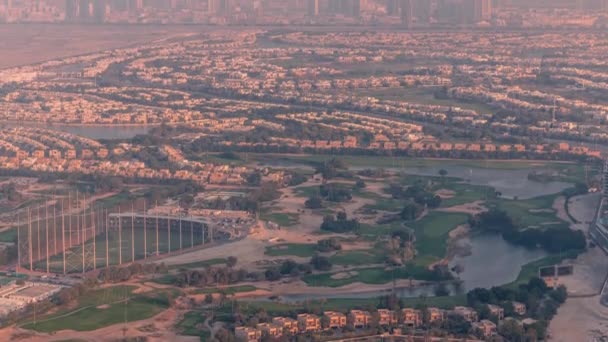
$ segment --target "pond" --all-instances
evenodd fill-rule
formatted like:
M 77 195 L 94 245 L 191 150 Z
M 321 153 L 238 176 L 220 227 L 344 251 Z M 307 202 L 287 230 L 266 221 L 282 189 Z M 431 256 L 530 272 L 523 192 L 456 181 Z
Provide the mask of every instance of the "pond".
M 448 177 L 454 177 L 463 179 L 470 184 L 490 186 L 501 192 L 503 197 L 508 198 L 530 199 L 536 197 L 558 193 L 572 186 L 570 183 L 554 181 L 548 182 L 542 182 L 532 181 L 528 179 L 528 174 L 533 171 L 542 171 L 544 168 L 535 168 L 511 170 L 506 170 L 486 168 L 473 168 L 461 166 L 451 166 L 441 167 L 416 167 L 410 168 L 406 167 L 402 171 L 408 174 L 427 176 L 437 176 L 440 169 L 445 169 L 448 173 Z
M 329 290 L 323 294 L 293 294 L 283 295 L 279 297 L 280 301 L 290 303 L 303 302 L 307 300 L 330 299 L 348 298 L 353 299 L 360 299 L 375 298 L 388 295 L 392 292 L 391 288 L 386 290 L 380 290 L 366 291 L 351 293 L 333 293 Z M 427 284 L 411 287 L 398 287 L 394 289 L 397 296 L 401 298 L 417 298 L 421 296 L 429 297 L 434 296 L 434 293 L 437 286 L 434 284 Z M 447 284 L 446 289 L 453 294 L 462 294 L 462 289 L 457 289 L 452 285 Z
M 508 284 L 516 279 L 523 265 L 541 259 L 548 254 L 541 249 L 529 249 L 511 244 L 507 242 L 498 234 L 480 234 L 457 241 L 460 244 L 468 244 L 470 247 L 470 254 L 466 256 L 457 256 L 449 264 L 451 268 L 458 266 L 462 268 L 462 272 L 458 276 L 464 282 L 462 287 L 466 291 L 479 287 L 486 288 Z
M 136 135 L 147 134 L 154 126 L 109 126 L 75 125 L 47 124 L 27 123 L 1 122 L 0 126 L 11 128 L 14 127 L 34 127 L 50 129 L 69 133 L 93 139 L 127 139 L 135 137 Z

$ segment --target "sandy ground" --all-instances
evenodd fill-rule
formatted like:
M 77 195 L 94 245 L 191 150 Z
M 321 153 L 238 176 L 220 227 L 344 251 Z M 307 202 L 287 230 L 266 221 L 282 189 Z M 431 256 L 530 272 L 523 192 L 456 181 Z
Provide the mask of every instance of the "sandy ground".
M 553 204 L 553 208 L 556 212 L 556 216 L 562 220 L 567 222 L 571 224 L 573 223 L 568 216 L 564 207 L 565 197 L 561 196 L 556 198 Z
M 147 341 L 154 342 L 168 341 L 185 342 L 192 342 L 199 341 L 198 337 L 181 336 L 176 334 L 173 329 L 183 313 L 173 309 L 169 309 L 152 318 L 127 324 L 117 324 L 93 331 L 87 332 L 80 332 L 69 330 L 60 331 L 51 335 L 47 334 L 36 334 L 22 340 L 29 342 L 42 342 L 68 340 L 81 340 L 91 342 L 100 342 L 111 341 L 125 337 L 147 337 Z M 18 328 L 11 327 L 0 330 L 0 340 L 4 341 L 15 340 L 10 338 L 15 334 L 26 333 L 31 333 Z
M 561 306 L 556 316 L 551 322 L 549 327 L 550 341 L 561 342 L 586 341 L 603 341 L 599 337 L 604 336 L 608 336 L 608 308 L 603 306 L 599 302 L 599 297 L 591 297 L 587 298 L 569 298 L 564 305 Z
M 333 288 L 331 287 L 310 287 L 302 281 L 294 281 L 292 282 L 268 284 L 265 288 L 267 292 L 260 292 L 264 297 L 268 293 L 277 296 L 294 294 L 301 295 L 324 295 L 354 294 L 367 292 L 388 290 L 393 288 L 393 283 L 383 284 L 378 285 L 374 284 L 368 284 L 357 282 L 340 287 Z M 422 283 L 420 281 L 401 279 L 395 281 L 395 287 L 401 288 L 419 285 Z
M 272 257 L 264 254 L 265 248 L 269 246 L 285 243 L 315 243 L 319 240 L 334 236 L 349 237 L 345 235 L 313 234 L 318 231 L 323 219 L 323 214 L 303 208 L 306 198 L 296 196 L 292 187 L 281 190 L 281 198 L 270 205 L 275 212 L 300 214 L 300 220 L 296 225 L 279 229 L 269 229 L 262 222 L 257 230 L 244 239 L 220 245 L 168 257 L 161 260 L 168 265 L 175 265 L 231 256 L 237 257 L 239 267 L 257 267 L 260 260 L 280 260 L 288 258 L 300 262 L 307 261 L 309 258 L 300 258 L 293 256 L 286 256 Z M 357 210 L 367 204 L 374 203 L 372 199 L 356 198 L 346 203 L 340 203 L 337 208 L 346 212 L 349 217 L 358 217 Z M 357 249 L 365 249 L 370 247 L 370 243 L 347 243 L 344 250 Z M 317 181 L 309 180 L 298 187 L 320 185 Z M 380 186 L 376 190 L 381 191 Z
M 566 286 L 571 297 L 560 308 L 557 315 L 551 322 L 549 328 L 550 340 L 559 342 L 582 341 L 601 341 L 601 336 L 608 336 L 608 308 L 600 304 L 600 292 L 608 271 L 608 257 L 598 247 L 591 248 L 585 253 L 579 256 L 574 262 L 574 275 L 562 278 L 559 281 Z M 591 222 L 597 202 L 600 198 L 598 194 L 589 194 L 572 198 L 569 204 L 570 212 L 574 218 L 580 222 Z M 563 219 L 561 215 L 565 215 L 562 197 L 561 202 L 556 201 L 554 208 L 558 213 L 559 217 Z M 587 231 L 589 223 L 570 224 L 572 228 Z
M 454 191 L 446 189 L 441 189 L 436 191 L 435 190 L 435 195 L 437 195 L 443 199 L 447 199 L 452 198 L 454 197 L 456 193 Z
M 464 213 L 474 215 L 484 212 L 488 210 L 484 205 L 483 207 L 483 201 L 475 201 L 473 202 L 464 204 L 450 207 L 446 208 L 436 209 L 436 211 L 446 212 L 459 213 Z

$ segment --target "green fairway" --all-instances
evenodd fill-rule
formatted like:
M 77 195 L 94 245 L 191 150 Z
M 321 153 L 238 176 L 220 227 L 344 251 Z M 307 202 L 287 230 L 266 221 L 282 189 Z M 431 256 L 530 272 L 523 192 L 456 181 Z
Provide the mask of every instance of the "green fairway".
M 427 261 L 436 261 L 445 257 L 449 232 L 458 226 L 468 222 L 468 215 L 455 213 L 431 212 L 419 221 L 412 222 L 411 227 L 415 230 L 417 257 Z M 417 260 L 416 264 L 421 264 Z
M 404 204 L 404 200 L 399 200 L 377 196 L 375 199 L 375 203 L 366 205 L 362 208 L 369 210 L 375 210 L 393 212 L 402 211 Z
M 336 265 L 351 266 L 357 266 L 373 264 L 381 264 L 385 262 L 385 257 L 382 249 L 378 248 L 368 250 L 360 251 L 349 251 L 339 252 L 334 255 L 330 257 L 330 261 Z
M 484 201 L 495 197 L 495 190 L 491 187 L 474 185 L 457 182 L 445 182 L 447 183 L 440 184 L 436 186 L 435 191 L 442 189 L 450 190 L 454 192 L 454 197 L 443 199 L 441 205 L 443 208 L 466 204 L 477 201 Z
M 109 288 L 90 291 L 81 297 L 78 301 L 78 307 L 68 310 L 63 310 L 47 317 L 39 318 L 36 323 L 32 322 L 25 324 L 22 328 L 49 333 L 68 329 L 80 331 L 90 331 L 122 322 L 132 322 L 152 317 L 169 307 L 169 300 L 168 293 L 164 291 L 157 291 L 140 295 L 132 294 L 136 287 L 130 286 L 117 286 Z
M 473 110 L 480 114 L 495 113 L 496 109 L 483 103 L 459 101 L 459 100 L 447 98 L 444 99 L 436 98 L 433 93 L 433 88 L 429 89 L 415 87 L 415 88 L 400 87 L 398 88 L 381 88 L 370 90 L 360 90 L 361 95 L 370 96 L 383 100 L 396 101 L 401 101 L 410 103 L 430 105 L 436 105 L 452 107 L 456 107 Z
M 309 286 L 332 287 L 339 287 L 358 282 L 369 284 L 385 284 L 390 282 L 394 279 L 405 279 L 428 280 L 428 281 L 437 280 L 436 275 L 425 267 L 412 264 L 402 267 L 396 267 L 392 269 L 381 267 L 377 267 L 358 269 L 352 271 L 329 274 L 306 275 L 303 279 Z
M 541 267 L 553 265 L 558 264 L 564 260 L 569 259 L 573 259 L 577 257 L 582 251 L 571 250 L 567 252 L 559 254 L 552 254 L 546 257 L 536 261 L 523 265 L 517 279 L 513 282 L 504 286 L 515 288 L 521 284 L 525 284 L 531 279 L 538 276 L 538 269 Z
M 203 324 L 207 318 L 206 314 L 202 312 L 196 311 L 190 311 L 185 313 L 183 319 L 174 326 L 180 335 L 191 336 L 197 336 L 204 335 L 205 337 L 209 337 L 210 333 L 199 328 L 203 325 Z
M 297 197 L 303 197 L 320 196 L 320 190 L 319 186 L 301 186 L 303 187 L 298 187 L 294 188 L 294 191 Z
M 290 227 L 295 225 L 299 223 L 299 215 L 291 213 L 272 213 L 262 212 L 260 215 L 260 219 L 273 222 L 283 227 Z
M 511 170 L 516 170 L 538 168 L 544 168 L 559 171 L 567 172 L 570 177 L 580 179 L 578 176 L 584 176 L 584 172 L 583 165 L 567 162 L 536 160 L 488 160 L 466 159 L 445 159 L 398 157 L 375 156 L 361 155 L 362 156 L 346 155 L 310 155 L 306 154 L 296 155 L 270 154 L 258 154 L 248 153 L 250 159 L 262 163 L 269 161 L 275 162 L 280 161 L 291 163 L 313 166 L 327 161 L 333 158 L 338 158 L 351 167 L 384 168 L 440 167 L 459 166 L 473 168 Z
M 556 216 L 556 212 L 553 208 L 553 203 L 559 194 L 551 195 L 538 197 L 526 200 L 520 200 L 498 199 L 488 202 L 489 207 L 495 207 L 505 211 L 514 219 L 514 221 L 523 227 L 535 227 L 535 228 L 567 225 L 567 222 L 563 221 Z
M 94 202 L 94 206 L 96 207 L 109 208 L 113 208 L 118 206 L 118 205 L 132 201 L 131 194 L 128 192 L 120 192 L 120 193 L 105 198 L 99 199 Z
M 181 264 L 171 265 L 168 267 L 170 270 L 177 269 L 186 269 L 205 268 L 211 266 L 218 265 L 222 265 L 226 264 L 227 260 L 228 259 L 222 258 L 214 258 L 216 259 L 212 259 Z
M 282 244 L 274 246 L 266 247 L 265 254 L 271 256 L 287 256 L 310 257 L 315 254 L 317 250 L 317 246 L 314 244 Z
M 257 287 L 250 285 L 243 285 L 239 286 L 235 286 L 219 288 L 215 287 L 210 288 L 198 289 L 194 292 L 197 294 L 205 294 L 222 293 L 228 295 L 232 295 L 237 293 L 246 292 L 251 292 L 257 290 Z
M 239 308 L 248 314 L 253 314 L 261 310 L 265 311 L 270 315 L 278 316 L 283 315 L 290 315 L 294 312 L 303 311 L 317 312 L 332 311 L 346 312 L 353 309 L 359 309 L 368 310 L 374 308 L 383 308 L 386 306 L 380 298 L 329 298 L 322 301 L 314 300 L 310 300 L 302 304 L 294 304 L 280 303 L 268 301 L 247 301 L 239 302 Z M 419 305 L 425 305 L 431 307 L 437 307 L 445 309 L 451 309 L 456 306 L 462 305 L 466 305 L 466 296 L 460 294 L 459 296 L 439 297 L 427 297 L 405 298 L 400 299 L 403 303 L 404 307 L 414 308 Z M 229 312 L 230 306 L 226 303 L 226 308 L 220 309 Z
M 387 224 L 360 224 L 356 232 L 359 235 L 368 240 L 375 241 L 380 237 L 388 235 L 397 230 L 403 230 L 404 228 L 403 223 L 399 221 L 395 221 Z

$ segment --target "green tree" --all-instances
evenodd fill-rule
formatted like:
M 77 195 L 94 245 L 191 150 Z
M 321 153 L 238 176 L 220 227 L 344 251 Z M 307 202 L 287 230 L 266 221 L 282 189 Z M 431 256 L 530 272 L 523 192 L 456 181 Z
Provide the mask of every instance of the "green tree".
M 323 208 L 323 203 L 322 198 L 316 195 L 314 195 L 305 201 L 305 207 L 308 209 L 319 209 Z
M 508 341 L 523 341 L 524 339 L 525 332 L 522 325 L 516 320 L 510 319 L 511 320 L 506 320 L 500 325 L 498 329 L 498 333 Z

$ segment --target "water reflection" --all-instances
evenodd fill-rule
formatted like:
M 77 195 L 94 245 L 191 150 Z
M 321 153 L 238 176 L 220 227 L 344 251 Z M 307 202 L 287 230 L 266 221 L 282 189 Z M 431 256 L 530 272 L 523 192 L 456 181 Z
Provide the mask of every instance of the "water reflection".
M 127 139 L 135 137 L 136 135 L 147 134 L 152 128 L 152 126 L 78 126 L 55 124 L 50 125 L 48 124 L 24 123 L 10 123 L 2 122 L 0 126 L 11 128 L 16 127 L 32 127 L 50 129 L 69 133 L 86 137 L 93 139 Z
M 450 263 L 450 267 L 457 267 L 462 268 L 459 278 L 464 281 L 463 288 L 467 291 L 477 287 L 488 288 L 503 285 L 511 282 L 515 280 L 519 274 L 522 266 L 533 261 L 539 260 L 548 254 L 541 249 L 529 249 L 511 244 L 507 242 L 498 234 L 480 234 L 459 241 L 459 243 L 464 243 L 470 245 L 471 249 L 469 255 L 461 257 L 455 257 Z

